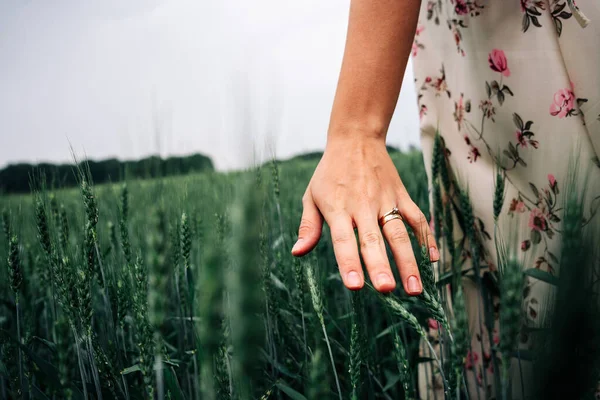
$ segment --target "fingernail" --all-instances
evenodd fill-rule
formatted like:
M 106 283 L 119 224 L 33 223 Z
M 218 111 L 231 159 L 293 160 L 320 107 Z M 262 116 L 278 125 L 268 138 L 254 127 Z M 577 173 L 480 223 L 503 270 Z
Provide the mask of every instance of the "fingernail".
M 429 251 L 430 259 L 433 262 L 438 261 L 440 256 L 438 250 L 434 247 L 430 247 Z
M 389 285 L 393 285 L 393 282 L 389 275 L 384 273 L 382 273 L 377 276 L 377 283 L 379 287 L 387 286 Z
M 415 275 L 410 275 L 407 281 L 407 290 L 408 294 L 417 294 L 421 293 L 421 285 L 418 279 Z
M 353 288 L 357 288 L 361 286 L 361 284 L 362 284 L 360 275 L 355 271 L 351 271 L 346 275 L 346 279 L 347 285 Z
M 292 253 L 293 253 L 298 250 L 301 244 L 304 240 L 303 238 L 298 238 L 297 242 L 294 245 L 292 249 Z

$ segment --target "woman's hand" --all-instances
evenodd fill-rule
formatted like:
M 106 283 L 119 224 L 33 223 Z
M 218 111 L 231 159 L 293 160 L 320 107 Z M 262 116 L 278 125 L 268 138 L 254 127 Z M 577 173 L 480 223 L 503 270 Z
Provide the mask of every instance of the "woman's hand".
M 428 246 L 432 261 L 438 261 L 439 253 L 425 216 L 410 198 L 388 153 L 383 139 L 360 135 L 352 135 L 330 140 L 303 197 L 303 211 L 298 240 L 291 251 L 294 256 L 303 256 L 312 250 L 318 242 L 322 231 L 323 218 L 330 228 L 335 255 L 344 284 L 347 288 L 355 290 L 363 287 L 365 281 L 353 228 L 357 228 L 361 254 L 372 282 L 377 290 L 384 292 L 393 290 L 396 286 L 385 248 L 384 237 L 388 242 L 399 270 L 403 286 L 409 295 L 419 295 L 422 291 L 422 284 L 405 222 L 419 239 L 420 244 Z M 382 230 L 378 222 L 380 217 L 395 207 L 399 209 L 403 219 L 394 219 L 386 223 Z
M 421 243 L 429 247 L 431 259 L 435 262 L 440 257 L 425 217 L 410 198 L 386 150 L 385 139 L 398 97 L 406 65 L 412 46 L 421 0 L 351 0 L 346 46 L 330 120 L 327 145 L 323 156 L 309 184 L 303 199 L 304 210 L 299 230 L 299 238 L 292 250 L 292 255 L 301 256 L 311 251 L 316 245 L 321 235 L 323 218 L 330 227 L 335 254 L 344 284 L 350 289 L 361 289 L 365 282 L 353 228 L 357 227 L 362 257 L 375 288 L 381 291 L 390 291 L 396 287 L 386 252 L 384 236 L 390 246 L 406 292 L 415 295 L 422 293 L 422 285 L 405 223 L 413 230 Z M 396 219 L 390 220 L 380 229 L 378 219 L 394 208 L 398 208 L 404 220 Z

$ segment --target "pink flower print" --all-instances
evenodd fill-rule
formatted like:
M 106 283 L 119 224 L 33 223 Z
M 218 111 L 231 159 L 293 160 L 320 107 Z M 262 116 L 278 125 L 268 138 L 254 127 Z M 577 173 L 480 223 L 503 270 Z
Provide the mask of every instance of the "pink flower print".
M 476 162 L 479 157 L 481 155 L 477 147 L 473 146 L 470 139 L 468 135 L 464 135 L 464 139 L 466 143 L 470 148 L 468 155 L 468 159 L 471 163 Z
M 425 80 L 426 83 L 435 90 L 436 97 L 440 95 L 444 92 L 447 94 L 448 98 L 451 98 L 451 93 L 448 89 L 448 85 L 447 85 L 444 67 L 442 67 L 440 71 L 441 75 L 439 77 L 435 77 L 427 76 Z
M 521 243 L 521 250 L 523 251 L 527 251 L 531 246 L 531 242 L 530 240 L 526 240 Z
M 460 44 L 462 38 L 460 33 L 455 27 L 454 34 L 454 39 L 457 46 Z
M 479 358 L 478 353 L 468 350 L 466 357 L 465 364 L 465 368 L 471 370 L 476 363 L 477 363 Z
M 516 133 L 517 142 L 523 147 L 527 147 L 527 141 L 521 130 L 517 130 Z
M 556 179 L 555 178 L 553 174 L 548 174 L 548 176 L 549 184 L 550 188 L 554 194 L 558 194 L 559 192 Z
M 438 321 L 432 318 L 429 318 L 428 320 L 428 324 L 429 328 L 435 330 L 439 329 L 439 325 Z
M 465 15 L 469 13 L 469 9 L 465 0 L 456 0 L 455 9 L 456 14 L 459 15 Z
M 574 110 L 575 95 L 571 89 L 566 88 L 558 90 L 554 95 L 553 103 L 550 107 L 550 114 L 553 116 L 558 116 L 559 118 L 563 118 L 572 114 Z
M 556 184 L 556 180 L 553 174 L 548 174 L 548 179 L 551 187 L 555 186 Z
M 448 89 L 446 80 L 445 79 L 445 74 L 443 74 L 440 78 L 436 78 L 432 85 L 436 91 L 436 95 L 438 95 L 442 92 L 447 92 Z
M 458 125 L 458 130 L 460 131 L 462 126 L 465 114 L 465 107 L 463 104 L 463 96 L 461 93 L 461 97 L 460 97 L 458 102 L 455 102 L 455 106 L 454 117 Z M 471 143 L 466 143 L 469 144 Z
M 424 25 L 418 25 L 416 30 L 415 33 L 415 38 L 412 45 L 412 55 L 413 57 L 417 56 L 418 50 L 424 48 L 422 44 L 418 42 L 417 37 L 422 33 L 425 28 Z
M 546 231 L 548 226 L 546 218 L 543 212 L 539 208 L 535 208 L 530 211 L 529 227 L 533 230 L 542 231 Z
M 515 198 L 513 198 L 509 207 L 509 211 L 508 212 L 509 214 L 518 213 L 523 213 L 526 211 L 526 207 L 523 201 L 520 201 Z
M 539 145 L 539 141 L 535 140 L 529 138 L 534 135 L 529 132 L 524 133 L 523 131 L 517 130 L 516 132 L 516 136 L 518 144 L 524 148 L 528 147 L 528 145 L 530 145 L 535 149 L 537 149 Z
M 466 145 L 470 147 L 469 151 L 469 155 L 467 157 L 470 163 L 474 163 L 478 159 L 481 154 L 479 151 L 479 149 L 471 144 L 471 139 L 469 139 L 469 136 L 465 135 L 464 137 Z
M 531 9 L 536 10 L 534 9 L 538 8 L 542 10 L 545 10 L 545 5 L 543 1 L 537 0 L 520 0 L 522 13 L 523 12 L 524 13 L 528 10 L 526 9 Z
M 515 133 L 517 141 L 517 147 L 522 146 L 520 147 L 526 148 L 530 145 L 535 149 L 537 149 L 539 145 L 538 141 L 533 139 L 534 133 L 529 130 L 530 126 L 534 123 L 532 121 L 528 121 L 526 125 L 523 125 L 522 121 L 519 116 L 515 114 L 516 118 L 517 128 L 518 128 Z
M 490 100 L 482 100 L 479 107 L 482 111 L 485 117 L 495 122 L 494 120 L 495 112 L 495 108 Z
M 503 76 L 508 77 L 510 76 L 510 71 L 507 64 L 507 60 L 505 54 L 502 50 L 497 49 L 493 49 L 491 53 L 489 54 L 488 59 L 489 64 L 491 69 L 502 74 Z
M 481 155 L 481 154 L 478 149 L 478 148 L 473 146 L 469 152 L 468 159 L 470 162 L 471 163 L 476 162 L 477 160 Z

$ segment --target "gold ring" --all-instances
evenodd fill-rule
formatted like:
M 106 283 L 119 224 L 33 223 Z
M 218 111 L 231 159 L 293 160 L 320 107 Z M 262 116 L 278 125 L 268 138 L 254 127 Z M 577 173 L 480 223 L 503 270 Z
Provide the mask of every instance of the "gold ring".
M 382 229 L 384 225 L 388 222 L 395 219 L 399 219 L 401 220 L 403 219 L 398 208 L 394 207 L 393 209 L 385 214 L 381 217 L 379 219 L 379 224 Z

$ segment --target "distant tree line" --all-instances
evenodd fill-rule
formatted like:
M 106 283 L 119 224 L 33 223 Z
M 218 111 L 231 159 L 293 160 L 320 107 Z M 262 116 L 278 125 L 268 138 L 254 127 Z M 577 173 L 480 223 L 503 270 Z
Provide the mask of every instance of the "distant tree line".
M 32 181 L 38 181 L 42 176 L 47 185 L 55 188 L 77 186 L 79 177 L 78 169 L 91 175 L 94 184 L 120 181 L 124 179 L 142 179 L 187 174 L 192 172 L 213 171 L 214 167 L 211 158 L 201 154 L 195 154 L 190 156 L 162 158 L 158 156 L 152 156 L 134 161 L 122 161 L 113 158 L 99 161 L 89 160 L 83 161 L 78 164 L 56 164 L 46 163 L 34 164 L 22 163 L 9 165 L 0 171 L 0 193 L 26 193 L 30 191 Z

